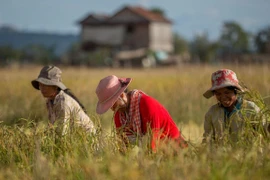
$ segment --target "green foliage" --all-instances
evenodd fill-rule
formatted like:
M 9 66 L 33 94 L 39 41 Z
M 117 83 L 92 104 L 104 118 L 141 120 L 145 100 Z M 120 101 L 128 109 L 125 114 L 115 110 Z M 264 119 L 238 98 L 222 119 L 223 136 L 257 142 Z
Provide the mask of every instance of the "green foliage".
M 242 27 L 237 22 L 233 22 L 229 21 L 228 22 L 224 22 L 222 29 L 221 35 L 219 41 L 219 42 L 221 46 L 221 51 L 224 53 L 235 54 L 240 53 L 244 53 L 249 51 L 248 47 L 249 45 L 249 40 L 248 42 L 249 36 L 248 38 L 248 33 L 244 31 Z
M 19 50 L 20 49 L 15 49 L 10 46 L 6 46 L 0 47 L 0 57 L 2 65 L 8 65 L 13 63 L 17 63 L 24 64 L 22 63 L 29 64 L 31 63 L 36 64 L 44 64 L 57 63 L 57 58 L 54 51 L 55 50 L 55 46 L 47 47 L 40 45 L 33 44 L 31 45 L 25 46 L 25 47 Z
M 0 48 L 0 55 L 1 65 L 5 65 L 9 63 L 11 62 L 9 61 L 13 61 L 16 60 L 21 57 L 21 52 L 18 50 L 16 50 L 9 46 L 3 46 L 1 47 Z
M 179 54 L 184 53 L 189 51 L 188 43 L 184 38 L 179 35 L 175 33 L 174 36 L 174 52 L 175 54 Z
M 49 64 L 53 62 L 53 63 L 57 63 L 56 61 L 55 48 L 54 46 L 48 47 L 44 47 L 46 46 L 36 44 L 32 44 L 27 46 L 22 49 L 22 53 L 23 53 L 21 58 L 24 59 L 26 59 L 32 63 L 37 64 Z
M 270 26 L 268 27 L 267 27 L 259 31 L 256 35 L 254 39 L 255 39 L 255 45 L 259 53 L 270 53 Z
M 97 67 L 104 66 L 105 64 L 105 59 L 109 57 L 110 57 L 110 53 L 108 49 L 104 48 L 102 48 L 95 52 L 89 53 L 88 52 L 87 59 L 85 59 L 86 62 L 85 63 L 89 66 L 93 67 Z
M 214 42 L 215 43 L 209 41 L 207 33 L 202 35 L 197 35 L 191 43 L 191 53 L 193 57 L 193 59 L 196 59 L 201 62 L 211 62 L 215 61 L 215 57 L 216 51 L 218 47 L 218 44 Z
M 152 8 L 151 7 L 151 12 L 164 16 L 165 16 L 165 13 L 163 9 L 156 7 Z
M 73 44 L 73 45 L 68 51 L 65 58 L 62 59 L 63 62 L 68 65 L 84 65 L 94 67 L 98 67 L 107 65 L 112 62 L 106 62 L 110 56 L 110 52 L 109 49 L 105 48 L 101 48 L 96 50 L 97 51 L 87 52 L 81 51 L 80 46 L 80 44 Z

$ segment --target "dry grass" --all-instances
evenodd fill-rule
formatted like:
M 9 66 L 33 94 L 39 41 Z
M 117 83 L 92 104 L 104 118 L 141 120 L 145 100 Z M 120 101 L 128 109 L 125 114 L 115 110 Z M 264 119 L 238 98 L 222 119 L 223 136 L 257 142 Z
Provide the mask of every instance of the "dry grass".
M 270 104 L 270 74 L 270 65 L 247 65 L 241 66 L 237 64 L 226 65 L 218 64 L 213 66 L 203 65 L 186 65 L 168 68 L 148 69 L 101 69 L 62 67 L 64 84 L 74 92 L 86 107 L 89 115 L 97 124 L 101 124 L 101 134 L 96 137 L 89 137 L 80 132 L 55 144 L 55 136 L 46 131 L 47 114 L 44 102 L 40 92 L 31 87 L 31 81 L 37 77 L 41 67 L 28 67 L 1 69 L 0 74 L 1 79 L 0 84 L 1 88 L 0 95 L 0 120 L 3 121 L 0 131 L 1 142 L 0 147 L 0 179 L 235 179 L 258 178 L 265 179 L 270 177 L 270 167 L 269 163 L 270 157 L 270 146 L 265 143 L 263 151 L 256 143 L 250 148 L 244 147 L 236 150 L 228 148 L 208 149 L 201 149 L 200 145 L 203 128 L 204 115 L 210 106 L 216 102 L 214 98 L 207 100 L 202 95 L 210 86 L 210 77 L 212 72 L 222 68 L 229 68 L 237 73 L 239 80 L 252 90 L 265 98 L 264 102 L 269 108 Z M 140 89 L 159 100 L 168 110 L 186 138 L 194 145 L 187 150 L 181 151 L 175 156 L 170 152 L 151 155 L 144 149 L 135 149 L 123 157 L 117 150 L 118 146 L 112 133 L 112 111 L 101 116 L 95 115 L 95 110 L 97 99 L 95 95 L 95 89 L 100 79 L 112 74 L 122 77 L 130 77 L 134 79 L 128 89 Z M 3 125 L 18 123 L 19 127 Z

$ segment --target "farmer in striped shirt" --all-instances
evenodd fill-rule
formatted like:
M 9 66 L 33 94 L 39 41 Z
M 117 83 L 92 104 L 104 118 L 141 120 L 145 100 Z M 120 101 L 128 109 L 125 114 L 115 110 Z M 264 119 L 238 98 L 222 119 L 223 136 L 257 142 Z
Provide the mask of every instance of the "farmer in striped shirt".
M 101 79 L 96 89 L 96 94 L 99 100 L 97 104 L 96 111 L 98 114 L 102 114 L 111 109 L 114 113 L 114 123 L 117 130 L 118 135 L 122 138 L 126 145 L 135 144 L 139 142 L 143 136 L 150 132 L 151 136 L 151 150 L 156 151 L 158 144 L 161 142 L 169 140 L 173 140 L 178 143 L 182 147 L 187 147 L 187 144 L 182 136 L 180 131 L 170 115 L 166 109 L 156 100 L 143 92 L 143 91 L 135 89 L 128 92 L 124 92 L 132 80 L 131 78 L 119 78 L 113 75 L 111 75 Z

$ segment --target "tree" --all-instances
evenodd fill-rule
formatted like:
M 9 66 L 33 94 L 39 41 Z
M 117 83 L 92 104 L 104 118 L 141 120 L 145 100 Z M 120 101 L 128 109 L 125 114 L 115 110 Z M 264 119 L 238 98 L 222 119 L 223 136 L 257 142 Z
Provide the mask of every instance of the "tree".
M 56 63 L 55 46 L 46 47 L 46 46 L 38 44 L 31 44 L 26 46 L 22 49 L 23 53 L 23 58 L 31 61 L 34 63 L 47 64 L 52 62 Z
M 174 45 L 174 53 L 176 54 L 180 54 L 188 51 L 189 47 L 188 49 L 188 43 L 183 37 L 176 33 L 174 33 L 174 39 L 173 37 Z
M 165 14 L 164 10 L 160 9 L 162 8 L 155 7 L 150 10 L 150 11 L 154 13 L 159 14 L 163 16 L 165 16 Z
M 22 53 L 18 50 L 13 49 L 11 46 L 4 46 L 0 47 L 0 55 L 1 63 L 4 63 L 2 62 L 10 59 L 14 59 L 16 60 L 20 58 L 21 54 Z
M 191 43 L 191 47 L 190 45 L 191 52 L 193 59 L 193 60 L 197 60 L 201 62 L 210 62 L 214 60 L 217 48 L 218 48 L 218 43 L 214 42 L 210 42 L 208 38 L 208 34 L 207 33 L 203 33 L 205 34 L 195 36 L 194 40 Z
M 255 39 L 255 44 L 256 48 L 259 53 L 270 53 L 270 26 L 268 27 L 267 27 L 261 30 L 256 34 Z
M 244 53 L 249 51 L 249 40 L 248 42 L 249 37 L 248 33 L 244 31 L 242 27 L 237 23 L 236 22 L 228 21 L 230 22 L 225 22 L 223 25 L 222 32 L 219 41 L 219 43 L 221 47 L 221 52 L 224 54 L 235 54 Z

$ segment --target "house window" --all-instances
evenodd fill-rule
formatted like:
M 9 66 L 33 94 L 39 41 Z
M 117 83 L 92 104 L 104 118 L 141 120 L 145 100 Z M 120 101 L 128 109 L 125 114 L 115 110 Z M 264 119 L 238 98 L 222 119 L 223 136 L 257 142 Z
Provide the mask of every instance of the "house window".
M 126 33 L 130 33 L 129 34 L 134 32 L 135 30 L 135 26 L 130 24 L 128 25 L 127 25 L 126 29 Z

